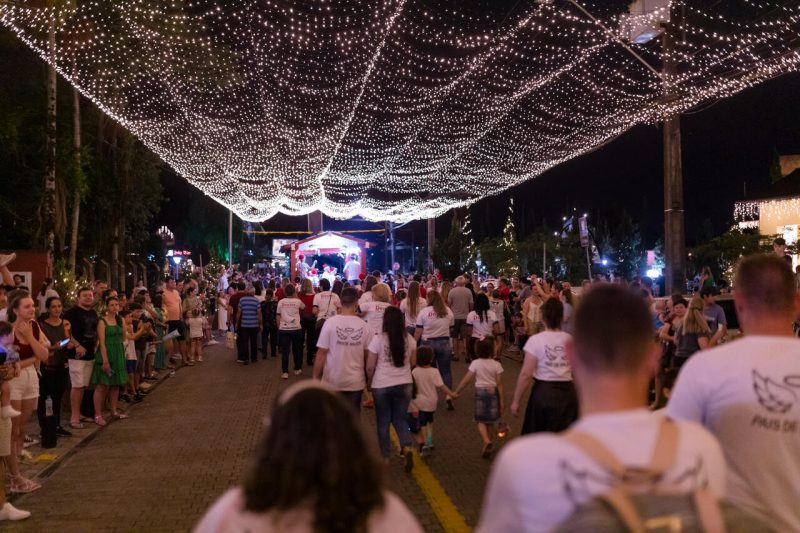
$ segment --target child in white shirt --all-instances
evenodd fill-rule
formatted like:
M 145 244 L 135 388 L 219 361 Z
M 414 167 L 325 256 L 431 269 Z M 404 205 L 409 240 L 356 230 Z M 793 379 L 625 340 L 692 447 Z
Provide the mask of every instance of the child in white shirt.
M 477 424 L 479 433 L 483 441 L 482 457 L 487 458 L 491 455 L 493 446 L 492 442 L 495 432 L 494 426 L 498 423 L 503 411 L 503 388 L 501 376 L 503 369 L 499 361 L 492 359 L 494 351 L 494 342 L 488 338 L 475 343 L 475 353 L 478 358 L 472 361 L 467 372 L 455 391 L 455 396 L 475 378 L 475 412 L 474 419 Z
M 420 428 L 417 440 L 421 457 L 424 451 L 429 451 L 433 449 L 433 426 L 434 416 L 438 403 L 438 391 L 441 390 L 452 397 L 453 393 L 444 383 L 439 371 L 431 366 L 434 358 L 434 353 L 432 348 L 428 346 L 422 346 L 417 349 L 417 367 L 412 370 L 412 376 L 416 390 L 416 396 L 413 401 L 418 413 L 418 424 Z
M 0 376 L 0 403 L 0 417 L 5 418 L 14 418 L 22 413 L 14 409 L 11 404 L 11 388 L 10 381 L 14 376 L 14 369 L 19 361 L 19 356 L 13 345 L 14 339 L 13 329 L 10 323 L 6 322 L 0 322 L 0 366 L 3 372 Z

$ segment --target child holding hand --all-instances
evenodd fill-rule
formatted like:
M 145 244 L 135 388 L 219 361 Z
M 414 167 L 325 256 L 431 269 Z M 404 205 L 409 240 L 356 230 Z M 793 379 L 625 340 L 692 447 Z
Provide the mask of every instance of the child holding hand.
M 444 383 L 439 370 L 431 366 L 434 358 L 434 353 L 432 348 L 428 346 L 420 346 L 417 350 L 417 367 L 412 370 L 412 376 L 416 390 L 416 396 L 412 402 L 418 410 L 418 422 L 420 429 L 418 441 L 419 452 L 422 457 L 424 451 L 431 451 L 433 447 L 433 422 L 438 403 L 438 391 L 442 391 L 450 397 L 458 397 Z
M 455 391 L 456 396 L 468 385 L 470 381 L 475 380 L 475 405 L 474 420 L 477 424 L 479 433 L 483 441 L 482 458 L 488 458 L 491 454 L 493 446 L 494 427 L 498 422 L 504 409 L 502 378 L 503 368 L 499 361 L 493 359 L 494 345 L 493 340 L 485 339 L 475 343 L 475 352 L 478 358 L 472 361 L 467 372 Z

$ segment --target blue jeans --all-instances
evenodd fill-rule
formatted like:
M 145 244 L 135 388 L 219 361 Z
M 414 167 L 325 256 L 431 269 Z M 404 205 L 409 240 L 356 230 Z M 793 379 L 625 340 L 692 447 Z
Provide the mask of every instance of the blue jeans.
M 381 452 L 383 457 L 389 457 L 391 453 L 390 430 L 390 424 L 394 426 L 402 447 L 410 447 L 412 443 L 411 435 L 406 418 L 408 408 L 412 394 L 412 384 L 408 383 L 382 388 L 372 389 L 377 425 L 377 433 Z
M 435 365 L 438 369 L 441 375 L 443 381 L 448 388 L 453 389 L 452 380 L 451 364 L 452 356 L 452 350 L 449 338 L 441 337 L 422 341 L 422 346 L 430 346 L 434 352 Z
M 289 353 L 292 351 L 294 363 L 294 370 L 298 370 L 302 369 L 303 329 L 295 330 L 278 330 L 278 337 L 281 348 L 281 361 L 283 373 L 288 373 L 289 369 Z

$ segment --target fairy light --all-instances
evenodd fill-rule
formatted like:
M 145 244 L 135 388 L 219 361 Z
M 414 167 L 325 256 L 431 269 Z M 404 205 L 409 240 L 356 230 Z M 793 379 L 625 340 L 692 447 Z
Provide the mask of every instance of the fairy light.
M 606 28 L 624 28 L 617 15 L 594 6 L 595 23 L 567 2 L 526 2 L 509 14 L 489 2 L 483 13 L 448 1 L 413 2 L 406 0 L 312 0 L 301 2 L 270 0 L 149 0 L 62 2 L 48 9 L 31 0 L 0 4 L 0 21 L 112 118 L 131 131 L 180 175 L 247 221 L 261 221 L 277 213 L 304 214 L 319 209 L 333 217 L 399 221 L 433 217 L 531 179 L 558 164 L 592 150 L 638 124 L 660 122 L 665 115 L 685 111 L 705 101 L 727 96 L 799 67 L 800 6 L 797 1 L 749 0 L 708 10 L 697 0 L 673 0 L 687 15 L 678 27 L 680 38 L 672 54 L 679 73 L 665 80 L 637 61 Z M 658 69 L 657 45 L 631 45 Z M 637 23 L 661 20 L 664 10 L 637 16 Z M 48 48 L 47 31 L 52 26 L 56 33 L 55 53 Z M 675 98 L 662 98 L 665 81 Z

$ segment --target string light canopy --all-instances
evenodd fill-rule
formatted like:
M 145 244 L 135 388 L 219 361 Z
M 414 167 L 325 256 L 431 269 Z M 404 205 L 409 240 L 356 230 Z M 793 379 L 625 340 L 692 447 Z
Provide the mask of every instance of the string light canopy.
M 736 3 L 705 0 L 674 0 L 679 37 L 670 57 L 678 67 L 676 75 L 659 75 L 664 58 L 659 42 L 622 44 L 620 20 L 627 2 L 580 0 L 580 6 L 565 0 L 530 1 L 504 0 L 137 0 L 115 1 L 16 0 L 0 3 L 0 21 L 104 111 L 144 142 L 179 174 L 247 221 L 263 221 L 276 213 L 303 214 L 319 209 L 332 217 L 399 221 L 436 216 L 531 179 L 557 164 L 594 149 L 637 124 L 659 122 L 663 117 L 733 93 L 797 68 L 800 9 L 797 1 L 745 0 Z M 652 14 L 654 22 L 664 18 L 664 12 Z M 631 51 L 652 65 L 649 69 Z

